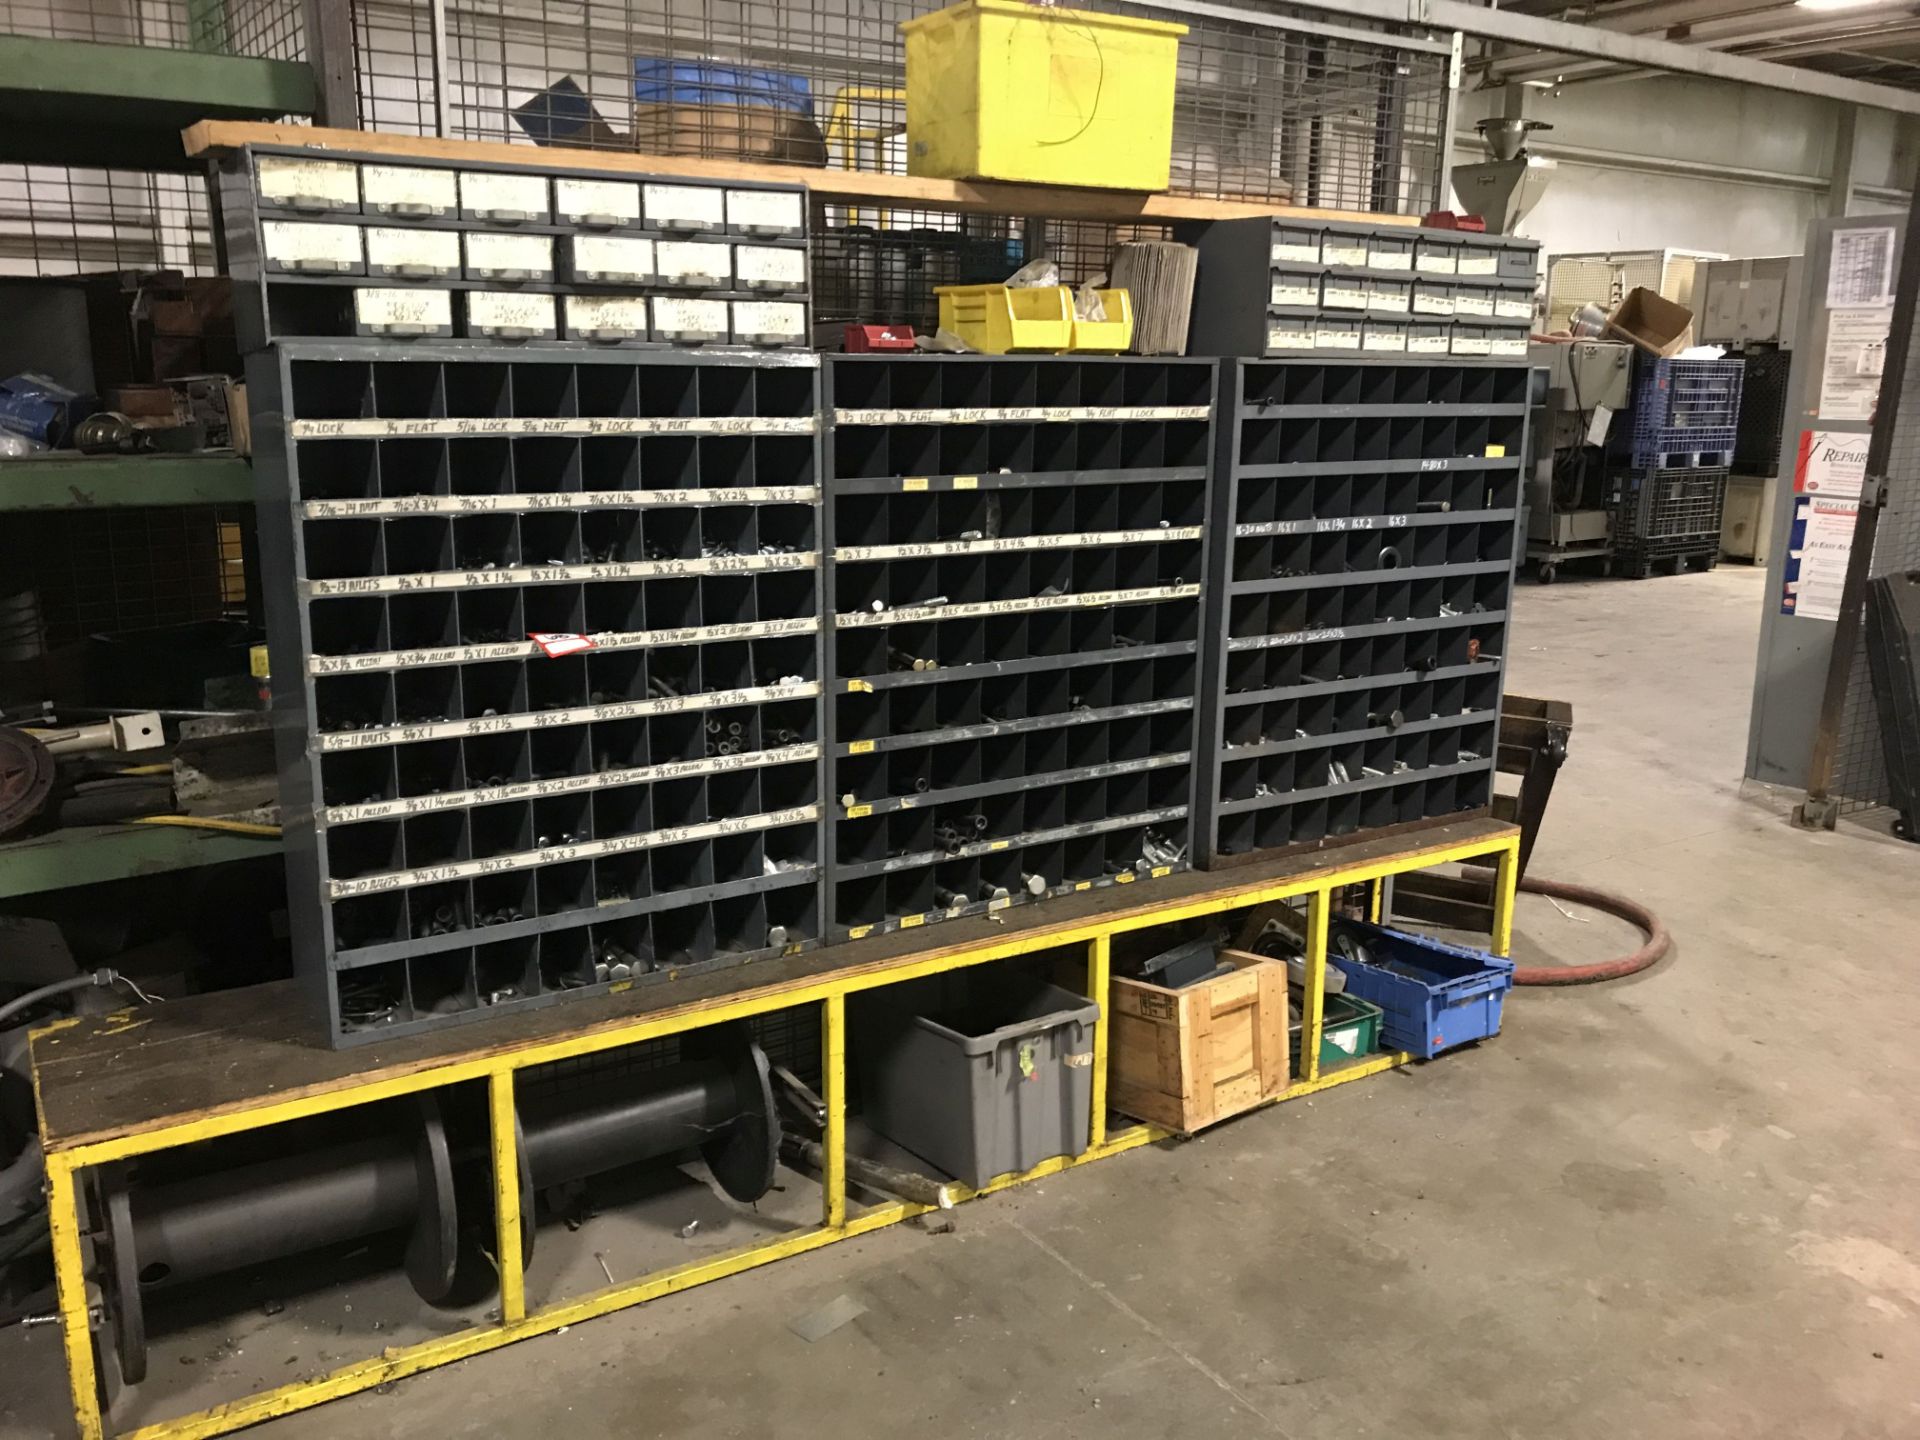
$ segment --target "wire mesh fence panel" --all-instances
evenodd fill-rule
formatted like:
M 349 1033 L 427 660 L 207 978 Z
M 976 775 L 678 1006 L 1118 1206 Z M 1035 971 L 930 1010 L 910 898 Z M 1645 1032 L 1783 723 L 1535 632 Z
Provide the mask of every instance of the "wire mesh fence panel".
M 204 179 L 194 175 L 133 171 L 107 171 L 54 166 L 0 165 L 0 274 L 50 276 L 133 269 L 168 269 L 190 274 L 213 274 L 215 263 Z
M 199 0 L 0 0 L 0 34 L 17 36 L 200 51 L 278 59 L 300 59 L 305 53 L 300 0 L 225 0 L 222 4 Z
M 904 52 L 899 23 L 940 7 L 940 0 L 590 0 L 533 7 L 520 0 L 475 0 L 447 11 L 447 115 L 451 134 L 468 138 L 737 157 L 891 172 L 905 171 Z M 1095 10 L 1182 21 L 1173 122 L 1172 190 L 1177 193 L 1281 200 L 1382 212 L 1422 212 L 1436 201 L 1447 93 L 1447 56 L 1441 47 L 1357 22 L 1328 27 L 1280 12 L 1246 21 L 1195 15 L 1176 5 L 1095 4 Z M 364 0 L 355 10 L 362 125 L 430 133 L 436 122 L 430 16 L 425 0 Z
M 436 93 L 430 15 L 424 0 L 361 0 L 354 8 L 360 122 L 368 128 L 432 134 L 441 123 L 458 138 L 796 163 L 903 175 L 908 169 L 902 21 L 941 7 L 941 0 L 591 0 L 532 7 L 521 0 L 472 0 L 447 11 L 444 97 Z M 1178 52 L 1170 186 L 1175 193 L 1419 214 L 1436 203 L 1447 105 L 1447 53 L 1423 38 L 1317 23 L 1276 10 L 1259 22 L 1200 17 L 1175 6 L 1100 4 L 1092 8 L 1187 24 Z M 1070 284 L 1105 274 L 1121 240 L 1167 238 L 1164 228 L 1055 223 L 1039 230 L 1020 217 L 967 215 L 880 205 L 823 205 L 814 216 L 816 319 L 824 333 L 846 320 L 933 326 L 936 285 L 996 281 L 1039 254 L 1056 258 Z
M 9 593 L 31 592 L 44 627 L 44 644 L 55 648 L 97 633 L 134 630 L 245 615 L 245 587 L 239 554 L 241 527 L 248 522 L 247 507 L 187 506 L 41 512 L 10 516 L 0 543 L 0 574 Z

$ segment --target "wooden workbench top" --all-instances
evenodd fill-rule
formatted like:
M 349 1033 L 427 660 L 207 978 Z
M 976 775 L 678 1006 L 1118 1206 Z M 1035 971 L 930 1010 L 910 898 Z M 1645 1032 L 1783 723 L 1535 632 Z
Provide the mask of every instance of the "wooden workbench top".
M 1189 872 L 1127 886 L 1108 887 L 1002 911 L 999 921 L 980 916 L 688 977 L 672 985 L 641 985 L 621 994 L 550 1006 L 425 1034 L 333 1051 L 297 982 L 290 980 L 226 991 L 50 1026 L 32 1035 L 31 1052 L 45 1149 L 65 1150 L 299 1097 L 320 1095 L 487 1059 L 553 1041 L 616 1032 L 640 1019 L 690 1019 L 727 1001 L 767 1001 L 767 1008 L 815 1000 L 822 979 L 876 981 L 902 960 L 956 954 L 1017 941 L 1030 950 L 1084 939 L 1089 924 L 1127 929 L 1171 908 L 1199 903 L 1225 909 L 1277 884 L 1314 880 L 1384 861 L 1425 857 L 1519 833 L 1511 824 L 1481 817 L 1212 872 Z
M 538 166 L 546 169 L 625 173 L 716 181 L 805 185 L 815 197 L 832 203 L 1128 224 L 1169 224 L 1273 215 L 1383 225 L 1418 225 L 1418 217 L 1243 200 L 986 181 L 961 181 L 833 168 L 597 149 L 533 146 L 262 122 L 200 121 L 182 133 L 186 152 L 193 157 L 247 146 L 294 146 L 449 163 Z

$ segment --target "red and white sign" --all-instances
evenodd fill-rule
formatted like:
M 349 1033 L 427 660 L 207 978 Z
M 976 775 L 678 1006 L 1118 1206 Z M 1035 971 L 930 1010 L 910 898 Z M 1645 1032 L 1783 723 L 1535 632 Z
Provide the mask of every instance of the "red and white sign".
M 589 636 L 573 633 L 545 632 L 529 632 L 531 638 L 549 658 L 554 658 L 579 653 L 595 648 L 594 642 Z
M 1802 430 L 1795 472 L 1795 494 L 1812 494 L 1857 500 L 1861 492 L 1867 461 L 1870 435 L 1866 433 L 1816 430 Z

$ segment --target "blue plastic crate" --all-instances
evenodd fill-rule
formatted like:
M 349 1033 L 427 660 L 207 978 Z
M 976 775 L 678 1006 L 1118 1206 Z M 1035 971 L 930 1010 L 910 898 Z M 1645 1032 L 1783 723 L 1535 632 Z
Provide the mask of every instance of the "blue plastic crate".
M 1499 1033 L 1505 997 L 1513 985 L 1514 963 L 1485 953 L 1358 921 L 1340 920 L 1331 927 L 1329 960 L 1347 975 L 1346 991 L 1382 1007 L 1384 1047 L 1428 1058 L 1448 1049 Z M 1344 938 L 1355 954 L 1363 947 L 1369 959 L 1364 962 L 1337 951 L 1334 944 Z
M 1628 413 L 1617 420 L 1610 433 L 1610 449 L 1636 468 L 1692 467 L 1727 463 L 1721 456 L 1731 451 L 1736 441 L 1744 365 L 1740 359 L 1664 359 L 1641 355 L 1636 360 L 1631 404 Z
M 638 57 L 634 58 L 635 100 L 640 103 L 735 107 L 757 106 L 787 111 L 810 119 L 814 113 L 809 80 L 805 75 L 769 69 L 739 67 L 707 62 Z

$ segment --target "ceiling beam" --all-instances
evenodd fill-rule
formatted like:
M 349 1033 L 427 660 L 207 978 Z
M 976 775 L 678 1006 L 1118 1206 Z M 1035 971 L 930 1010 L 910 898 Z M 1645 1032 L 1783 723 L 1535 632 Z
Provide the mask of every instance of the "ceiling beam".
M 1590 57 L 1629 67 L 1681 73 L 1802 94 L 1906 114 L 1920 114 L 1920 92 L 1847 79 L 1816 70 L 1772 64 L 1711 49 L 1534 16 L 1453 0 L 1292 0 L 1299 7 L 1430 29 L 1450 30 L 1556 54 Z

